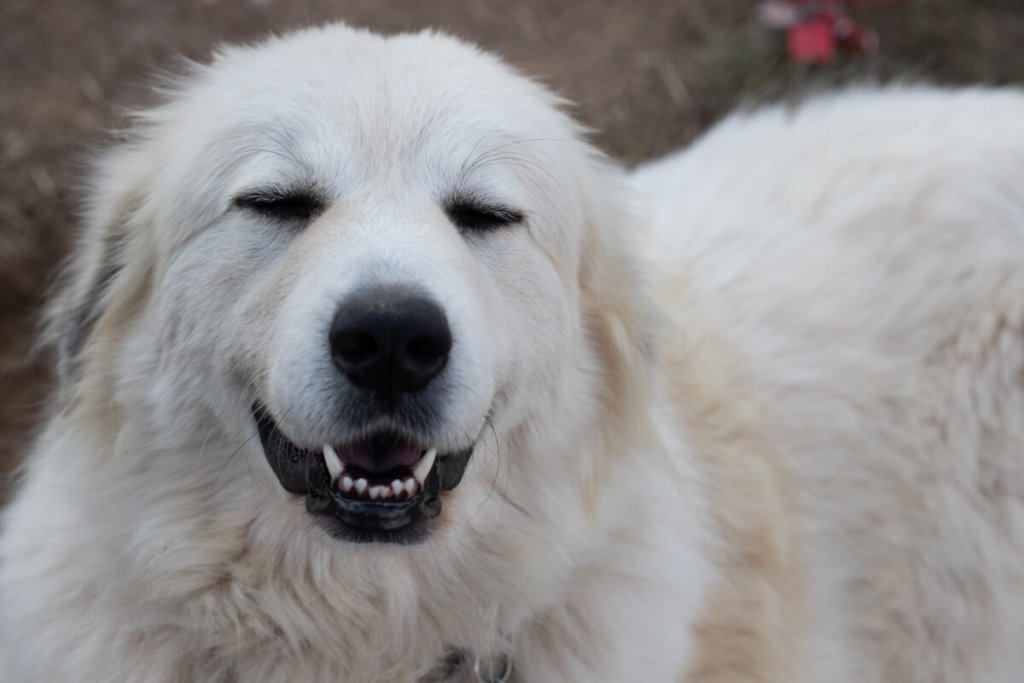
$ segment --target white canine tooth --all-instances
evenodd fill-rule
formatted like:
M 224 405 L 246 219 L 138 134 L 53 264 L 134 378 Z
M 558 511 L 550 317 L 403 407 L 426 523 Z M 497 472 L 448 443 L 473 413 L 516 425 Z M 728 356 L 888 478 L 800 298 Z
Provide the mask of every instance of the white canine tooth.
M 404 483 L 404 489 L 407 495 L 411 497 L 414 493 L 417 487 L 416 481 L 412 478 L 407 478 Z
M 433 466 L 436 456 L 436 448 L 430 448 L 414 467 L 412 472 L 415 479 L 418 483 L 422 484 L 425 480 Z
M 331 445 L 324 443 L 323 450 L 325 463 L 330 474 L 331 481 L 334 482 L 339 476 L 344 469 L 344 467 L 338 455 Z
M 382 495 L 385 487 L 381 486 L 374 486 L 369 489 L 369 495 L 371 500 L 375 500 Z
M 349 475 L 345 474 L 341 480 L 342 484 L 341 485 L 343 491 L 348 492 L 352 490 L 354 483 L 353 479 Z
M 367 480 L 364 478 L 360 478 L 355 481 L 355 489 L 359 494 L 363 494 L 367 490 L 368 484 Z
M 396 496 L 400 494 L 404 489 L 402 482 L 396 479 L 392 481 L 391 489 Z

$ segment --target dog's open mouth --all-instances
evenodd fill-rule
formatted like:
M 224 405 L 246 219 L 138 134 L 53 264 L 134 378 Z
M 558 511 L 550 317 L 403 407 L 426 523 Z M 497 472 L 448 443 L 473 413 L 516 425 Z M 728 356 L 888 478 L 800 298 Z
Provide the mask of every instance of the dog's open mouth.
M 461 480 L 473 450 L 472 446 L 457 452 L 441 453 L 435 448 L 393 431 L 384 431 L 342 444 L 325 444 L 318 450 L 303 449 L 284 436 L 264 406 L 255 404 L 253 411 L 264 452 L 270 466 L 286 491 L 305 496 L 307 510 L 334 536 L 355 541 L 416 542 L 424 539 L 429 532 L 429 521 L 441 513 L 440 493 L 455 488 Z

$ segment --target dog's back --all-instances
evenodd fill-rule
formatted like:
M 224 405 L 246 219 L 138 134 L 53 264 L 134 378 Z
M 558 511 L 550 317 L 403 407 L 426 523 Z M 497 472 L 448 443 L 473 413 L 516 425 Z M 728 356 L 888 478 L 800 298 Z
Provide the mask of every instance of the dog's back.
M 1008 90 L 865 89 L 733 117 L 685 152 L 639 169 L 632 181 L 654 201 L 650 253 L 657 291 L 684 339 L 698 346 L 703 333 L 690 331 L 675 293 L 688 290 L 721 345 L 728 347 L 761 407 L 793 501 L 803 602 L 805 613 L 807 681 L 1019 681 L 1024 665 L 1024 388 L 1024 93 Z

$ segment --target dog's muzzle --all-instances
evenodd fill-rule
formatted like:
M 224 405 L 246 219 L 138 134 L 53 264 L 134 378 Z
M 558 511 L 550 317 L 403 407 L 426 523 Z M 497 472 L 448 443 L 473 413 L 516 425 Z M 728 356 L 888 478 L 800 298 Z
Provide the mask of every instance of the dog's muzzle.
M 473 447 L 454 452 L 442 452 L 398 426 L 416 413 L 430 412 L 430 402 L 444 400 L 435 380 L 444 373 L 454 341 L 444 310 L 424 292 L 407 286 L 379 284 L 362 288 L 346 296 L 336 309 L 325 342 L 337 375 L 332 379 L 348 395 L 347 422 L 393 425 L 364 431 L 342 443 L 325 443 L 313 450 L 301 447 L 284 436 L 264 404 L 254 404 L 253 413 L 267 460 L 286 491 L 306 496 L 307 509 L 335 536 L 358 541 L 416 542 L 429 533 L 429 521 L 439 515 L 441 508 L 440 492 L 453 489 L 461 480 Z

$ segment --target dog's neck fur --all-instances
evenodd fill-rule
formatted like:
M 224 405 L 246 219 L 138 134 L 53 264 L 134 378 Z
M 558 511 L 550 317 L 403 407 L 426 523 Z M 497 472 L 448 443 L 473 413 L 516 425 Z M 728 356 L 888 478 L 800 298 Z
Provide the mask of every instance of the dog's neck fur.
M 683 655 L 650 659 L 680 663 L 687 650 L 686 614 L 697 610 L 706 571 L 700 537 L 701 497 L 698 473 L 665 474 L 685 459 L 666 452 L 681 445 L 647 438 L 648 453 L 636 452 L 637 437 L 617 430 L 624 425 L 611 419 L 590 435 L 565 429 L 565 440 L 543 456 L 557 462 L 559 448 L 622 452 L 616 466 L 640 469 L 604 497 L 560 508 L 554 498 L 529 509 L 481 503 L 498 494 L 491 480 L 446 501 L 449 522 L 441 524 L 429 545 L 409 547 L 368 546 L 356 554 L 332 541 L 311 524 L 296 527 L 303 503 L 280 490 L 270 474 L 230 456 L 238 439 L 177 431 L 177 440 L 140 453 L 133 444 L 158 443 L 146 425 L 127 423 L 119 433 L 104 432 L 111 404 L 71 406 L 97 414 L 60 416 L 52 423 L 32 467 L 46 471 L 29 482 L 60 481 L 69 495 L 46 510 L 18 510 L 50 519 L 52 535 L 46 547 L 32 551 L 46 556 L 45 569 L 25 586 L 48 584 L 50 614 L 61 615 L 61 628 L 77 632 L 95 610 L 122 615 L 115 633 L 100 623 L 78 642 L 82 652 L 96 652 L 94 639 L 125 663 L 137 658 L 141 681 L 163 666 L 167 675 L 203 680 L 293 680 L 298 670 L 314 681 L 340 676 L 347 681 L 412 680 L 427 675 L 453 646 L 480 656 L 509 654 L 519 680 L 535 680 L 540 672 L 562 671 L 568 677 L 600 671 L 604 677 L 614 662 L 636 662 L 617 649 L 663 647 Z M 542 514 L 497 547 L 489 535 L 491 517 Z M 50 633 L 43 641 L 67 646 L 59 659 L 89 675 L 96 662 L 77 657 L 73 637 Z M 81 476 L 75 467 L 138 469 L 150 485 L 139 490 L 136 478 Z M 662 625 L 672 620 L 644 618 L 645 609 L 679 612 L 679 633 L 644 633 L 644 622 Z M 504 458 L 528 460 L 522 449 L 542 448 L 524 434 L 501 451 Z M 76 516 L 91 515 L 96 536 L 87 539 L 68 532 Z M 663 547 L 669 530 L 681 526 L 695 532 L 671 553 Z M 86 462 L 65 456 L 72 450 L 104 454 L 99 462 Z M 632 558 L 638 553 L 663 556 L 664 562 L 646 561 L 641 576 Z M 85 591 L 81 585 L 82 565 L 90 565 L 94 583 Z M 532 535 L 533 524 L 561 527 L 559 533 Z M 479 467 L 495 467 L 495 457 L 482 453 Z M 364 628 L 335 628 L 338 617 Z M 588 509 L 586 518 L 567 512 L 575 508 Z M 615 637 L 625 627 L 637 638 Z M 174 476 L 180 468 L 190 469 L 191 477 Z M 615 477 L 615 469 L 592 476 Z M 681 482 L 688 494 L 678 500 Z

